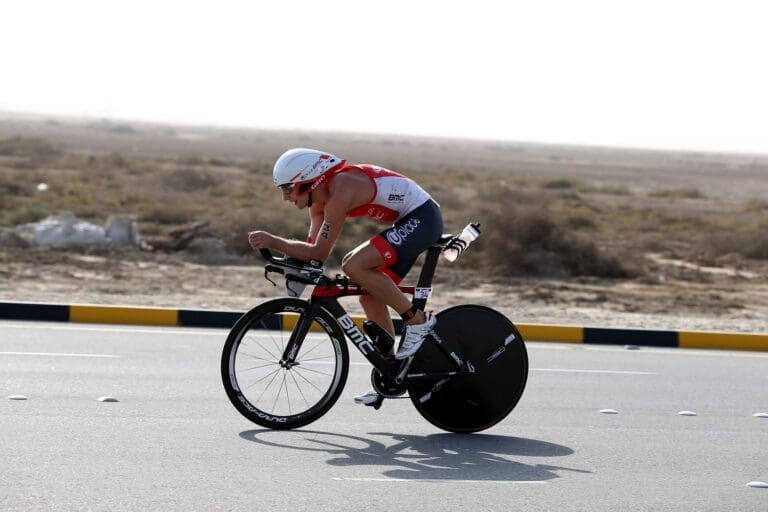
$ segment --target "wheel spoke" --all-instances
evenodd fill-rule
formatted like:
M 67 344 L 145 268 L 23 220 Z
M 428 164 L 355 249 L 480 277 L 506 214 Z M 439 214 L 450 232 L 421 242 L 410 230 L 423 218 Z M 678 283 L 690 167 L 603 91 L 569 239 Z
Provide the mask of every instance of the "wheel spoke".
M 307 408 L 310 408 L 311 406 L 309 402 L 303 392 L 301 387 L 298 382 L 293 372 L 291 372 L 290 375 L 299 393 L 307 406 Z M 312 384 L 311 381 L 310 384 Z
M 271 357 L 275 360 L 280 360 L 281 357 L 277 356 L 269 349 L 263 345 L 261 341 L 258 340 L 257 336 L 254 336 L 253 344 L 248 347 L 254 346 L 259 349 L 265 352 Z M 278 350 L 278 353 L 281 354 L 283 352 Z
M 297 371 L 296 375 L 297 375 L 303 379 L 309 384 L 315 388 L 318 392 L 322 393 L 324 391 L 321 389 L 311 381 L 299 372 Z M 298 367 L 294 367 L 295 370 Z
M 281 358 L 284 351 L 284 347 L 285 345 L 284 340 L 283 333 L 282 329 L 278 331 L 280 334 L 280 343 L 277 342 L 274 335 L 270 334 L 269 338 L 275 346 L 277 350 L 277 351 L 281 356 Z M 266 350 L 266 348 L 263 349 Z
M 312 369 L 311 368 L 295 366 L 293 369 L 306 371 L 323 375 L 328 377 L 332 377 L 334 375 L 332 374 L 331 374 Z
M 247 357 L 261 361 L 268 362 L 275 364 L 278 364 L 278 359 L 273 357 L 272 359 L 268 359 L 251 354 L 243 352 L 238 352 L 238 357 L 243 356 Z
M 286 381 L 285 376 L 285 372 L 283 372 L 282 376 L 282 380 L 279 388 L 276 394 L 274 403 L 272 407 L 272 411 L 276 411 L 277 403 L 280 397 L 280 394 L 284 386 Z M 290 410 L 290 401 L 288 399 L 289 408 L 289 412 Z
M 289 415 L 293 414 L 292 413 L 289 391 L 288 386 L 288 381 L 287 377 L 288 371 L 286 371 L 283 376 L 283 381 L 285 389 L 286 395 L 286 399 L 288 406 Z
M 244 388 L 245 389 L 251 388 L 271 375 L 273 376 L 266 388 L 264 389 L 256 400 L 258 402 L 259 400 L 269 388 L 280 370 L 280 368 L 274 371 L 267 374 L 261 378 L 253 382 Z
M 303 363 L 313 361 L 327 360 L 331 360 L 335 358 L 334 357 L 329 355 L 325 356 L 307 359 L 303 358 L 298 362 Z
M 266 378 L 270 375 L 273 375 L 273 377 L 259 396 L 254 403 L 258 403 L 264 395 L 266 392 L 271 386 L 278 374 L 280 370 L 280 368 L 278 368 L 278 369 L 262 378 L 262 379 L 257 380 L 254 384 Z
M 319 342 L 314 346 L 303 354 L 301 355 L 302 359 L 303 360 L 307 360 L 303 358 L 306 356 L 316 349 L 324 344 L 325 343 Z M 305 342 L 306 344 L 306 339 Z
M 250 328 L 252 330 L 254 329 L 258 331 L 253 337 L 258 339 L 260 336 L 268 337 L 275 347 L 277 353 L 282 354 L 284 350 L 281 348 L 281 344 L 275 338 L 274 334 L 267 334 L 274 332 L 267 324 L 265 319 L 262 319 L 257 322 L 254 322 Z M 257 340 L 255 343 L 260 348 L 276 359 L 280 360 L 280 357 L 275 357 L 274 354 Z M 279 329 L 281 340 L 282 343 L 282 329 Z M 249 333 L 243 339 L 244 342 L 250 334 Z
M 274 366 L 274 365 L 279 364 L 275 362 L 271 362 L 268 364 L 263 365 L 247 368 L 243 368 L 239 370 L 242 371 L 251 371 L 257 369 Z

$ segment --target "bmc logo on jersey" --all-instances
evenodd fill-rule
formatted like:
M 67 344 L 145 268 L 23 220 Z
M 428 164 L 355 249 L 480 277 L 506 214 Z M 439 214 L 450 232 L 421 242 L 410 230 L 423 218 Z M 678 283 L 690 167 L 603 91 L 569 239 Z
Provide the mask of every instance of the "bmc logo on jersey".
M 388 201 L 404 202 L 405 194 L 389 194 Z
M 393 245 L 399 246 L 407 239 L 409 235 L 415 231 L 421 222 L 419 219 L 412 219 L 398 227 L 396 227 L 389 231 L 386 236 L 388 242 Z

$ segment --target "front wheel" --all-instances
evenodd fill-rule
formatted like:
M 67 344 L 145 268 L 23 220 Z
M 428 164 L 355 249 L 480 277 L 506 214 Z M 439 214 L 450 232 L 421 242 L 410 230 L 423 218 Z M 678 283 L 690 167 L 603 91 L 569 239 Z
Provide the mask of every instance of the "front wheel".
M 491 427 L 506 417 L 516 405 L 521 397 L 527 381 L 528 369 L 527 353 L 523 339 L 514 325 L 505 316 L 487 307 L 472 305 L 462 305 L 442 311 L 437 315 L 436 334 L 445 342 L 456 348 L 462 358 L 471 362 L 475 372 L 443 380 L 413 380 L 409 382 L 408 390 L 411 400 L 423 417 L 436 426 L 447 431 L 465 433 L 480 431 Z M 416 355 L 408 373 L 433 372 L 455 370 L 455 364 L 437 345 L 432 339 L 428 338 Z
M 349 358 L 343 335 L 337 323 L 329 313 L 321 309 L 312 322 L 310 330 L 302 341 L 293 363 L 287 364 L 282 360 L 286 345 L 300 317 L 305 318 L 309 312 L 308 301 L 292 298 L 283 298 L 265 302 L 243 315 L 231 330 L 223 349 L 221 360 L 221 373 L 224 387 L 231 402 L 242 415 L 256 424 L 273 429 L 291 429 L 311 423 L 326 413 L 336 401 L 343 389 L 348 374 Z

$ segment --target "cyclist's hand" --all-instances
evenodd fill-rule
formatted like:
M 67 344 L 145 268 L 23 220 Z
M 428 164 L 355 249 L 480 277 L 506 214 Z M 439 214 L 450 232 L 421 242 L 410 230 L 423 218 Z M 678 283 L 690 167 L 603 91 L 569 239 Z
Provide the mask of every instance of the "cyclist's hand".
M 251 247 L 255 250 L 266 248 L 270 248 L 274 238 L 270 233 L 263 231 L 253 231 L 248 233 L 248 240 Z

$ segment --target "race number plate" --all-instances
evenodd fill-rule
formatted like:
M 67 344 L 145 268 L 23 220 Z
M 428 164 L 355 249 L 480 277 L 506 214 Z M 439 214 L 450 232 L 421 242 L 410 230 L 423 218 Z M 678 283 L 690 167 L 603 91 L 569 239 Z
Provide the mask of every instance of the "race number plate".
M 415 290 L 414 294 L 414 298 L 419 299 L 427 299 L 431 297 L 432 293 L 432 288 L 420 288 L 416 287 Z

